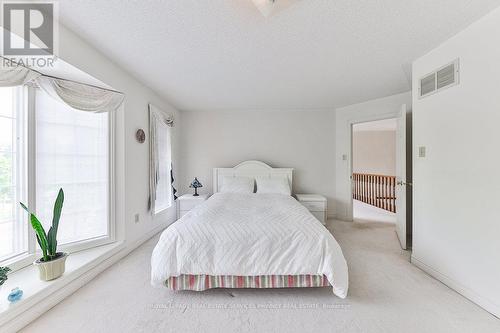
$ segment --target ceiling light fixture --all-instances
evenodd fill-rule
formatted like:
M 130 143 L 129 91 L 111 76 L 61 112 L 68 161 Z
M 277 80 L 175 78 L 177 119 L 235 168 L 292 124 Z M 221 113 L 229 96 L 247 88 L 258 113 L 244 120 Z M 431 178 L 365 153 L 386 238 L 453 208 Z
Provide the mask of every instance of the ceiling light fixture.
M 262 14 L 263 16 L 267 17 L 280 11 L 288 7 L 292 4 L 298 1 L 299 0 L 252 0 L 255 5 Z
M 255 5 L 262 14 L 263 15 L 266 17 L 267 17 L 271 14 L 276 3 L 276 0 L 252 0 Z

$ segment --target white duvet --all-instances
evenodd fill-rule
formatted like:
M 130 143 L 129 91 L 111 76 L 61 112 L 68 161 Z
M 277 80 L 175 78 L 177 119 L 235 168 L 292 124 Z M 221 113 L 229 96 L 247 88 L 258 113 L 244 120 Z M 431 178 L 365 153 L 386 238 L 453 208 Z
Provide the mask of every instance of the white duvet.
M 291 196 L 279 194 L 250 194 L 218 193 L 189 212 L 163 232 L 152 254 L 152 285 L 161 287 L 169 277 L 190 274 L 251 276 L 264 275 L 300 275 L 304 274 L 325 275 L 337 296 L 345 299 L 348 289 L 348 268 L 340 247 L 330 232 L 304 207 Z

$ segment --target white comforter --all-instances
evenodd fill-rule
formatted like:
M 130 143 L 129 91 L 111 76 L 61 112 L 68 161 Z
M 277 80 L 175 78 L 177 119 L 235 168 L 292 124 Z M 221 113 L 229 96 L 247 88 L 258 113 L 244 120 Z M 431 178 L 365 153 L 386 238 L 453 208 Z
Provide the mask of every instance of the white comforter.
M 303 206 L 290 196 L 278 194 L 228 194 L 218 193 L 191 211 L 164 231 L 152 254 L 152 285 L 157 286 L 163 285 L 167 278 L 183 274 L 230 275 L 245 276 L 268 275 L 299 275 L 304 274 L 325 275 L 332 286 L 335 294 L 342 298 L 346 298 L 348 287 L 348 268 L 340 246 L 328 230 Z

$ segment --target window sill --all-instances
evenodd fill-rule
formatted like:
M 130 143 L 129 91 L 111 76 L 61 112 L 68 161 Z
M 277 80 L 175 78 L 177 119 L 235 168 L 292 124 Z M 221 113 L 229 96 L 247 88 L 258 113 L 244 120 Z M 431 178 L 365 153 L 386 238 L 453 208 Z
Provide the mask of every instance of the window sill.
M 50 296 L 83 275 L 120 251 L 124 248 L 124 242 L 116 242 L 111 244 L 101 246 L 71 254 L 66 261 L 66 269 L 64 275 L 55 280 L 46 282 L 39 279 L 38 269 L 32 265 L 17 271 L 9 275 L 9 278 L 0 290 L 0 327 L 13 319 L 20 314 L 29 309 L 39 302 Z M 22 299 L 14 303 L 8 302 L 7 297 L 11 290 L 17 287 L 21 288 L 24 293 Z
M 174 206 L 172 205 L 174 204 L 171 204 L 165 207 L 162 207 L 156 210 L 155 208 L 154 216 L 157 216 L 165 212 Z

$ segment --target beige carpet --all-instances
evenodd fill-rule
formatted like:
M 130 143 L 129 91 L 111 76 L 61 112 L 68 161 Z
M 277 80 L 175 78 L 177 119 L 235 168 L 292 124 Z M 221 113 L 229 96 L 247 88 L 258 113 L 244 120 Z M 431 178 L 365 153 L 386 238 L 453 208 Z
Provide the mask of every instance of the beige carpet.
M 386 224 L 369 223 L 365 224 L 329 221 L 329 226 L 343 247 L 350 269 L 350 294 L 346 300 L 337 299 L 328 288 L 265 290 L 213 290 L 201 293 L 189 292 L 172 292 L 165 289 L 152 289 L 149 284 L 149 258 L 157 236 L 102 274 L 26 328 L 23 332 L 239 332 L 480 332 L 500 332 L 500 320 L 496 318 L 408 263 L 408 254 L 400 250 L 393 227 Z

